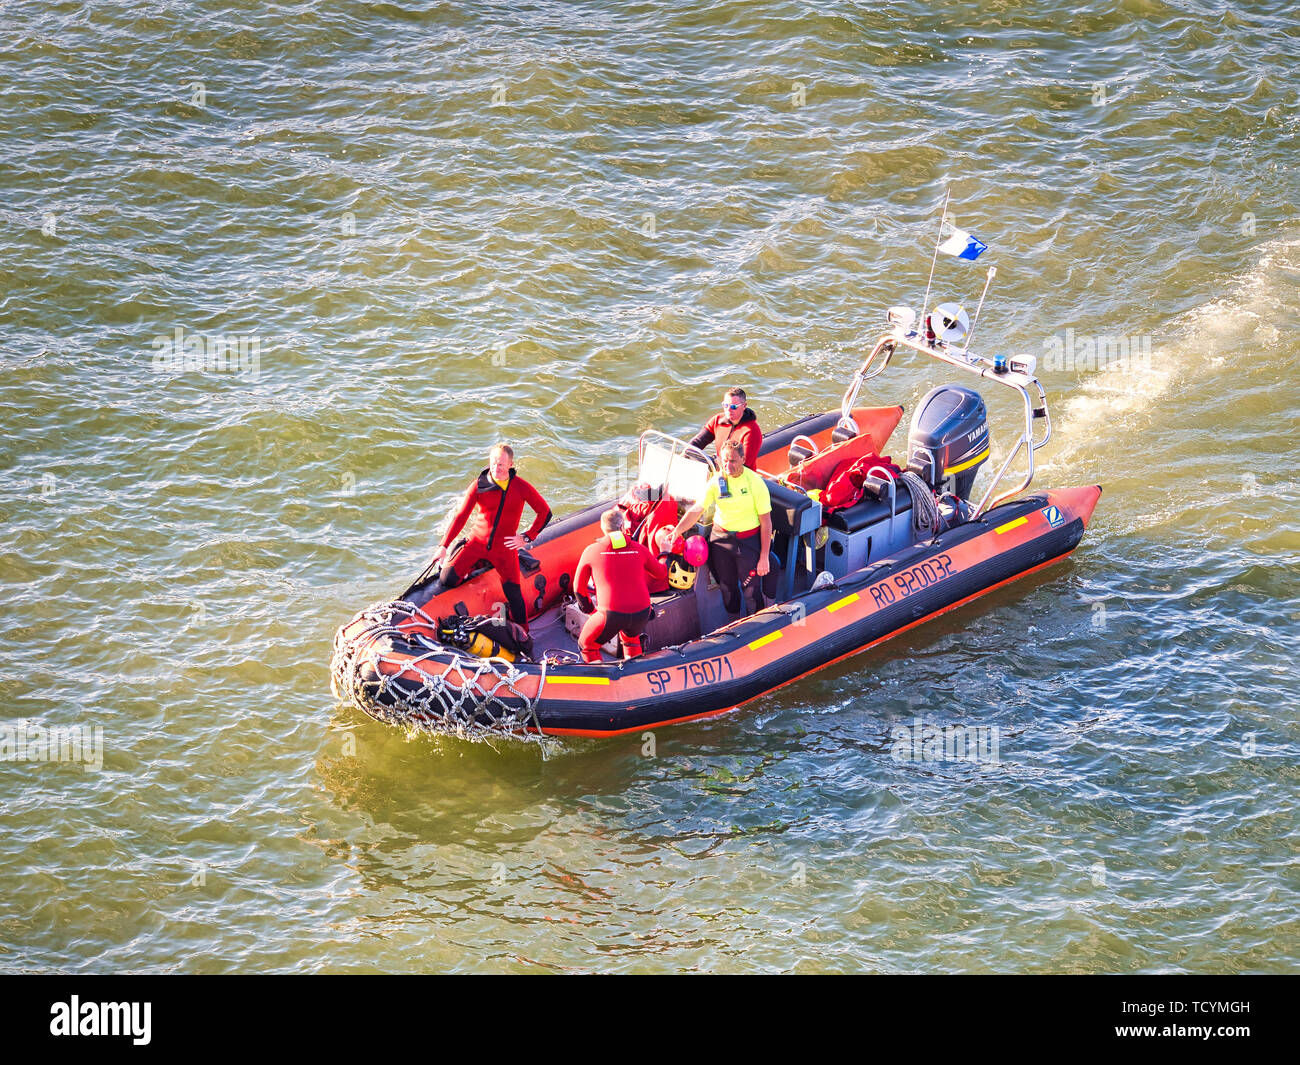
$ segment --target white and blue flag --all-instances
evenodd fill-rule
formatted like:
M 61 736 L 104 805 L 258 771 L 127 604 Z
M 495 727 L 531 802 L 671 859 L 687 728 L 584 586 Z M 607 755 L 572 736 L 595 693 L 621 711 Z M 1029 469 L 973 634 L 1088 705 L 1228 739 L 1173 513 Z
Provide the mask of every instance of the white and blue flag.
M 953 234 L 940 244 L 938 250 L 947 254 L 968 260 L 975 260 L 988 246 L 967 232 L 959 229 L 954 229 Z

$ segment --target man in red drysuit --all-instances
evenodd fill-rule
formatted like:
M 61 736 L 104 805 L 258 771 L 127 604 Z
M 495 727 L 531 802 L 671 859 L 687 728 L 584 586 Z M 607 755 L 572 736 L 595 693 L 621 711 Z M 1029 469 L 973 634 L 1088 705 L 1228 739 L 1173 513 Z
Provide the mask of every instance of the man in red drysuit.
M 721 411 L 712 418 L 690 442 L 693 447 L 702 448 L 714 442 L 716 453 L 720 459 L 723 446 L 731 440 L 741 445 L 744 457 L 743 466 L 755 471 L 763 436 L 754 411 L 748 408 L 744 390 L 738 387 L 732 387 L 723 395 Z
M 600 645 L 606 642 L 617 631 L 627 659 L 642 653 L 641 636 L 652 613 L 648 579 L 667 585 L 666 565 L 641 543 L 626 539 L 624 512 L 615 508 L 602 513 L 601 519 L 602 537 L 583 551 L 575 576 L 574 587 L 579 594 L 586 594 L 589 579 L 594 578 L 596 586 L 596 609 L 584 626 L 578 639 L 584 662 L 597 663 L 601 661 Z
M 489 465 L 469 487 L 458 509 L 452 518 L 442 543 L 434 557 L 436 561 L 443 557 L 473 513 L 474 522 L 466 542 L 443 566 L 434 594 L 456 587 L 480 560 L 486 558 L 500 575 L 511 619 L 527 628 L 526 609 L 522 593 L 518 551 L 529 546 L 550 520 L 551 512 L 544 498 L 530 483 L 518 476 L 513 466 L 514 452 L 508 444 L 500 443 L 490 451 Z M 517 534 L 525 503 L 536 513 L 535 521 L 522 537 Z

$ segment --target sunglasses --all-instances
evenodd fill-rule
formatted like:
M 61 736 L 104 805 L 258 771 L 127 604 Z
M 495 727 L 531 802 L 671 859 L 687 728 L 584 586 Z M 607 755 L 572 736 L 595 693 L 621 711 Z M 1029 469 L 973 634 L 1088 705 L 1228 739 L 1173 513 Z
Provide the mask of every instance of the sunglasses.
M 729 410 L 735 410 L 740 408 L 741 404 L 737 404 L 733 403 L 729 404 L 727 403 L 722 404 L 722 409 Z

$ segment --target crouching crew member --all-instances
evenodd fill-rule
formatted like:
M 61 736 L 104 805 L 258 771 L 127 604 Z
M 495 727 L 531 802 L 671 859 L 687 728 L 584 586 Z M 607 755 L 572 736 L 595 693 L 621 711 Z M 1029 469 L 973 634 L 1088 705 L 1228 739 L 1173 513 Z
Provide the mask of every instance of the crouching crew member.
M 622 511 L 616 508 L 604 512 L 601 517 L 602 537 L 583 551 L 575 576 L 574 588 L 584 594 L 592 577 L 597 588 L 595 610 L 582 629 L 578 642 L 585 662 L 601 662 L 600 646 L 617 631 L 627 659 L 642 653 L 641 636 L 652 613 L 648 580 L 663 584 L 667 581 L 667 567 L 641 543 L 628 540 L 625 534 L 625 520 Z
M 752 613 L 763 608 L 762 578 L 769 572 L 769 553 L 772 535 L 770 494 L 762 476 L 744 466 L 742 445 L 733 440 L 723 445 L 721 452 L 725 472 L 712 479 L 703 497 L 689 508 L 674 531 L 675 537 L 690 528 L 711 504 L 716 508 L 710 539 L 709 562 L 710 568 L 722 591 L 727 612 L 733 616 Z
M 551 512 L 544 498 L 530 483 L 518 476 L 513 466 L 514 452 L 508 444 L 495 445 L 490 453 L 488 466 L 469 487 L 447 530 L 442 543 L 435 555 L 435 561 L 444 556 L 472 514 L 475 520 L 465 544 L 453 554 L 443 567 L 434 594 L 458 586 L 480 559 L 487 559 L 499 573 L 512 620 L 527 628 L 526 609 L 521 587 L 522 580 L 518 557 L 519 550 L 529 546 L 550 520 Z M 517 534 L 525 503 L 536 513 L 535 520 L 522 537 Z
M 723 395 L 721 411 L 712 418 L 690 442 L 692 446 L 702 449 L 710 443 L 716 443 L 716 453 L 721 464 L 723 446 L 729 442 L 739 443 L 743 449 L 744 459 L 743 466 L 755 471 L 763 436 L 754 411 L 747 407 L 746 393 L 740 387 L 733 387 Z

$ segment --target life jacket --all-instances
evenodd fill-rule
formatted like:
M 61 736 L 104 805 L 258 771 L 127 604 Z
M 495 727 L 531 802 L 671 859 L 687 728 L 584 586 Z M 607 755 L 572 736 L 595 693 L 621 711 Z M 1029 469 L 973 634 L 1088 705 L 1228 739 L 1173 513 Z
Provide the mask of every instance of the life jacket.
M 888 458 L 868 454 L 847 464 L 833 475 L 821 495 L 823 514 L 829 514 L 844 509 L 858 502 L 864 494 L 864 482 L 869 470 L 882 467 L 893 480 L 901 475 L 902 469 Z

